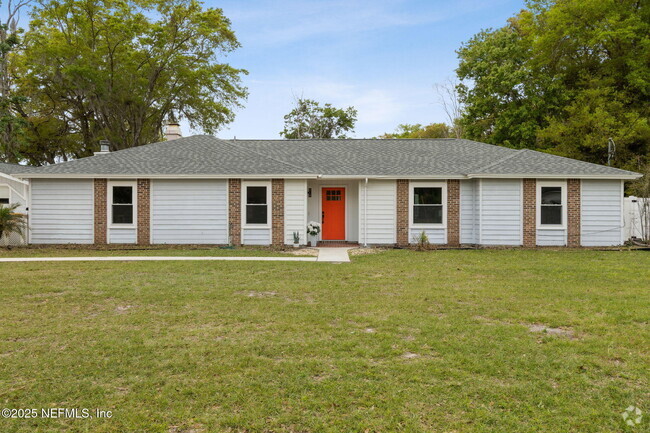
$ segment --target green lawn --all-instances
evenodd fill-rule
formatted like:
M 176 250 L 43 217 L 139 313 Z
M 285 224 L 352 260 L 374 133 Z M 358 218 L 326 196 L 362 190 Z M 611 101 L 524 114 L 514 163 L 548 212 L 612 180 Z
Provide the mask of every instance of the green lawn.
M 97 408 L 114 411 L 112 419 L 0 419 L 0 432 L 159 432 L 163 433 L 240 432 L 650 432 L 650 252 L 626 251 L 479 250 L 426 252 L 394 251 L 354 257 L 350 265 L 303 262 L 152 262 L 0 263 L 0 400 L 6 408 Z M 633 428 L 624 425 L 621 414 L 629 405 L 638 405 L 646 414 L 641 424 Z M 558 328 L 538 333 L 540 327 Z
M 292 248 L 285 251 L 270 248 L 254 247 L 221 248 L 217 247 L 191 246 L 148 246 L 143 247 L 133 246 L 110 246 L 100 247 L 90 246 L 83 248 L 68 246 L 43 246 L 31 247 L 13 247 L 12 249 L 0 248 L 0 258 L 23 257 L 58 257 L 81 256 L 286 256 L 293 252 Z

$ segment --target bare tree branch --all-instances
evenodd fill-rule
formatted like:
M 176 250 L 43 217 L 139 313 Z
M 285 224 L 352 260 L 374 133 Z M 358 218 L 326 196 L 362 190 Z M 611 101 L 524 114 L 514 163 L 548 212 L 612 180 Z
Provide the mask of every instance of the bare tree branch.
M 451 127 L 456 138 L 462 138 L 463 134 L 462 127 L 460 123 L 460 119 L 463 113 L 463 106 L 460 100 L 457 89 L 458 83 L 452 79 L 448 79 L 441 83 L 434 84 L 434 90 L 436 91 L 438 98 L 437 102 L 441 105 L 447 117 L 450 127 Z

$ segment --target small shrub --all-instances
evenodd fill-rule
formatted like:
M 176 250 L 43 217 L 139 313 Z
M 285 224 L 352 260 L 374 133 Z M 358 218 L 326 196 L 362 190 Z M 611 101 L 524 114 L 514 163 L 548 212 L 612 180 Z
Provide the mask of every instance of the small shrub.
M 416 249 L 416 250 L 421 251 L 429 250 L 431 246 L 429 240 L 428 236 L 424 230 L 414 237 L 414 241 Z
M 19 206 L 19 204 L 5 205 L 0 204 L 0 244 L 7 244 L 11 235 L 15 233 L 22 236 L 24 232 L 25 222 L 25 218 L 23 214 L 16 212 L 16 210 Z

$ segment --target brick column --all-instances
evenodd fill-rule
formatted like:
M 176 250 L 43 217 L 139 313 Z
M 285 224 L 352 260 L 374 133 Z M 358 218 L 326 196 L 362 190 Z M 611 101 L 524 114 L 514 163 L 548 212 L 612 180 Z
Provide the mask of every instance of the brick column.
M 447 180 L 447 244 L 450 246 L 460 246 L 460 181 L 457 179 Z
M 150 245 L 150 179 L 137 179 L 137 245 Z
M 230 243 L 237 246 L 241 244 L 241 179 L 229 179 L 228 184 L 229 217 L 229 227 Z
M 570 247 L 577 247 L 581 246 L 581 183 L 580 179 L 567 179 L 567 246 Z
M 105 245 L 107 242 L 107 179 L 94 179 L 94 243 L 98 245 Z
M 537 218 L 536 217 L 537 210 L 536 195 L 536 179 L 523 179 L 523 246 L 529 248 L 534 248 L 536 245 Z
M 284 179 L 272 179 L 272 245 L 276 247 L 283 247 L 285 242 L 284 223 Z
M 398 247 L 406 247 L 409 243 L 409 180 L 405 179 L 398 179 L 396 182 L 396 239 Z

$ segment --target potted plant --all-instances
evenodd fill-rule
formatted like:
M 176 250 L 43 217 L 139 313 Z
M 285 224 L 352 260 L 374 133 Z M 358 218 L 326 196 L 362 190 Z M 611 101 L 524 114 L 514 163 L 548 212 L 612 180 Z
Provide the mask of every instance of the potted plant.
M 300 244 L 300 236 L 299 232 L 293 232 L 293 246 L 294 248 L 298 248 Z
M 312 247 L 316 246 L 317 241 L 317 237 L 321 230 L 321 224 L 317 222 L 311 221 L 307 226 L 307 232 L 310 237 L 310 244 Z

